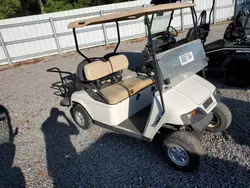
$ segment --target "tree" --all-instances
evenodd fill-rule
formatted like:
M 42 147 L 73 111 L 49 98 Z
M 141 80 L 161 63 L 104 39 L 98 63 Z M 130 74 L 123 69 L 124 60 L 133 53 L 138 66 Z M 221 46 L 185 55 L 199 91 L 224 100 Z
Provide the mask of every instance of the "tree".
M 21 7 L 20 16 L 24 16 L 31 15 L 41 14 L 42 12 L 41 8 L 39 5 L 37 0 L 20 0 L 21 2 Z M 41 1 L 42 3 L 42 5 L 41 6 L 43 7 L 45 1 Z
M 44 12 L 48 13 L 62 11 L 74 9 L 73 5 L 71 3 L 67 3 L 69 2 L 63 0 L 59 1 L 47 0 L 45 5 L 44 8 Z
M 40 8 L 42 15 L 43 13 L 44 6 L 42 0 L 37 0 L 37 2 Z
M 129 0 L 46 0 L 44 11 L 44 12 L 51 13 L 49 12 L 54 12 L 68 10 L 79 8 L 81 8 L 93 6 L 102 5 L 106 4 L 117 3 L 127 1 Z
M 0 19 L 4 19 L 12 17 L 23 16 L 39 14 L 44 13 L 48 13 L 62 11 L 93 6 L 108 4 L 113 3 L 123 2 L 129 0 L 0 0 Z
M 13 17 L 16 15 L 17 15 L 21 8 L 21 5 L 20 0 L 1 0 L 0 7 L 0 19 L 4 19 L 8 18 Z

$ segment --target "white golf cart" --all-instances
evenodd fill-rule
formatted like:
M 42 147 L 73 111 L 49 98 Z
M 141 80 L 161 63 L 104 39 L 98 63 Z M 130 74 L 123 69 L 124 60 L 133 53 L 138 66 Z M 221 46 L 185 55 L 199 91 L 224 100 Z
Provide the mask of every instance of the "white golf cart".
M 155 52 L 153 45 L 151 32 L 151 23 L 154 15 L 189 7 L 193 13 L 195 5 L 190 3 L 170 3 L 172 4 L 153 5 L 89 19 L 70 23 L 68 28 L 72 28 L 78 53 L 82 55 L 85 60 L 78 65 L 76 76 L 70 75 L 64 78 L 62 74 L 68 72 L 62 72 L 57 68 L 53 68 L 47 71 L 54 72 L 59 72 L 62 80 L 61 85 L 64 90 L 64 98 L 60 104 L 71 107 L 73 117 L 78 126 L 84 129 L 88 128 L 93 124 L 98 125 L 135 138 L 151 141 L 162 129 L 169 130 L 170 135 L 166 136 L 163 145 L 167 160 L 174 166 L 183 171 L 192 171 L 198 169 L 201 156 L 205 154 L 199 138 L 191 132 L 200 132 L 207 130 L 214 132 L 223 131 L 231 124 L 231 112 L 223 103 L 219 102 L 220 98 L 220 92 L 210 83 L 196 74 L 207 65 L 206 59 L 202 43 L 198 40 L 180 45 L 168 50 L 159 53 Z M 125 55 L 116 52 L 120 43 L 119 22 L 126 20 L 137 19 L 144 16 L 148 35 L 148 45 L 153 63 L 153 69 L 147 74 L 137 72 L 137 76 L 127 77 L 123 77 L 122 70 L 127 69 L 129 64 L 128 59 Z M 117 27 L 118 37 L 118 43 L 113 53 L 108 54 L 101 58 L 91 58 L 87 57 L 79 50 L 76 33 L 76 28 L 97 24 L 109 23 L 114 21 Z M 193 26 L 196 27 L 195 21 Z M 73 79 L 69 82 L 69 78 Z

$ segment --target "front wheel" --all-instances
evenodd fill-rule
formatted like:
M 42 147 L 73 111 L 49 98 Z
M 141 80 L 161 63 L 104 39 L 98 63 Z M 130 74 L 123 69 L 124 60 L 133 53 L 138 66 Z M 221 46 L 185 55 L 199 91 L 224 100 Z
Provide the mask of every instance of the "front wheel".
M 189 132 L 185 131 L 178 131 L 173 133 L 169 136 L 163 141 L 163 148 L 164 152 L 166 155 L 167 161 L 173 166 L 178 169 L 182 171 L 190 172 L 193 171 L 198 170 L 199 167 L 203 156 L 205 155 L 204 149 L 199 139 L 193 134 Z
M 227 106 L 224 103 L 220 102 L 219 102 L 216 107 L 212 110 L 213 118 L 211 122 L 208 126 L 206 130 L 212 132 L 221 132 L 227 129 L 231 124 L 232 120 L 232 116 L 231 112 Z

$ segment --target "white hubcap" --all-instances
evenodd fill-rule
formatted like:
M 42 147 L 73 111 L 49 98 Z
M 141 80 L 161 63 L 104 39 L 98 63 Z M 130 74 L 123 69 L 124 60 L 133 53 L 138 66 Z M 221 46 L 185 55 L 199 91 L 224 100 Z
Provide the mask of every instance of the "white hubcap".
M 77 123 L 78 123 L 83 126 L 85 125 L 85 123 L 84 116 L 82 115 L 83 114 L 77 111 L 75 113 Z

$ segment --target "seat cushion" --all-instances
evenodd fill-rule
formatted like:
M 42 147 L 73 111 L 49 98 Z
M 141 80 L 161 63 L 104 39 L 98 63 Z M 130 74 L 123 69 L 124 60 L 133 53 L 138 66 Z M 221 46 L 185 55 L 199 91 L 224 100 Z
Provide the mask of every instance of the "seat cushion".
M 128 92 L 129 90 L 129 95 L 133 95 L 143 89 L 147 87 L 152 84 L 153 84 L 153 80 L 147 77 L 141 76 L 137 76 L 139 77 L 133 77 L 125 79 L 120 82 L 120 84 L 127 88 Z
M 126 88 L 121 85 L 117 84 L 113 84 L 113 85 L 106 87 L 100 90 L 101 93 L 105 96 L 109 103 L 110 104 L 116 104 L 128 98 L 129 96 L 129 94 Z
M 125 79 L 120 82 L 117 83 L 110 86 L 108 86 L 100 90 L 101 93 L 105 96 L 109 103 L 110 104 L 116 104 L 126 99 L 135 94 L 141 90 L 153 84 L 153 80 L 147 77 L 141 77 L 137 76 L 139 77 L 133 77 Z

